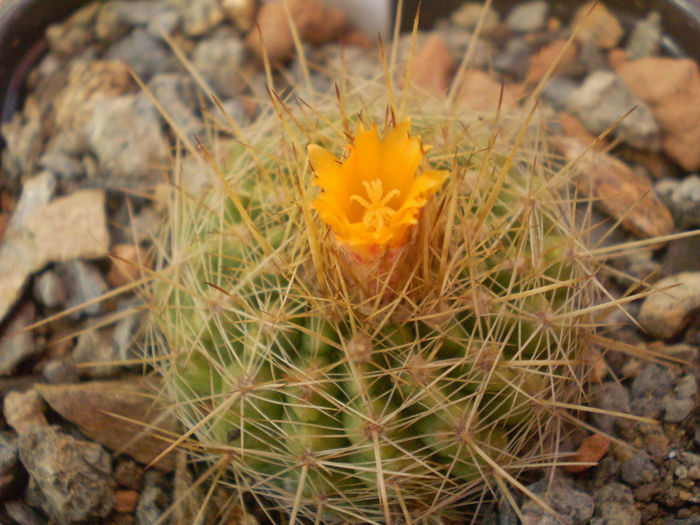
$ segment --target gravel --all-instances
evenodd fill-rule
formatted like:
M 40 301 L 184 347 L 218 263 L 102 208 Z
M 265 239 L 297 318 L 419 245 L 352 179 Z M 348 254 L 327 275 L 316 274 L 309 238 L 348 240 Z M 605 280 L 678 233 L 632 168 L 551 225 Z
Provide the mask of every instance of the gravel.
M 150 469 L 124 455 L 114 457 L 45 407 L 33 386 L 38 380 L 59 388 L 90 379 L 135 374 L 135 370 L 114 363 L 137 356 L 138 318 L 126 318 L 110 327 L 86 328 L 132 306 L 134 302 L 95 302 L 52 327 L 20 331 L 38 318 L 97 298 L 114 288 L 106 279 L 105 249 L 124 242 L 147 251 L 157 237 L 160 218 L 157 203 L 142 198 L 158 186 L 171 163 L 176 138 L 206 137 L 221 117 L 171 52 L 162 35 L 170 34 L 237 122 L 244 123 L 267 105 L 266 79 L 245 38 L 252 29 L 256 2 L 249 0 L 110 0 L 81 7 L 66 23 L 52 26 L 46 35 L 50 52 L 30 76 L 33 89 L 19 112 L 3 125 L 2 177 L 17 203 L 11 214 L 1 205 L 0 236 L 0 375 L 15 375 L 0 381 L 6 420 L 16 430 L 0 430 L 0 500 L 6 490 L 13 496 L 0 507 L 0 519 L 28 525 L 48 522 L 131 523 L 150 525 L 160 519 L 173 501 L 173 475 Z M 577 35 L 576 48 L 545 85 L 543 111 L 552 117 L 563 110 L 579 121 L 588 142 L 614 125 L 629 110 L 636 107 L 612 132 L 623 145 L 625 175 L 635 163 L 649 167 L 624 181 L 645 179 L 660 164 L 664 178 L 635 186 L 672 213 L 673 224 L 661 220 L 664 232 L 690 230 L 700 226 L 700 181 L 695 128 L 698 98 L 692 63 L 658 56 L 663 36 L 660 15 L 652 11 L 626 33 L 616 16 L 600 4 Z M 610 452 L 589 473 L 540 480 L 528 486 L 570 522 L 597 525 L 675 525 L 700 523 L 696 515 L 700 499 L 700 425 L 697 421 L 697 374 L 693 364 L 644 364 L 612 351 L 604 356 L 618 377 L 607 376 L 589 392 L 592 407 L 654 418 L 653 425 L 594 411 L 586 421 L 631 448 L 614 443 Z M 635 348 L 650 349 L 668 357 L 698 362 L 700 293 L 696 238 L 674 240 L 664 252 L 655 246 L 625 259 L 624 271 L 632 278 L 654 282 L 655 293 L 630 305 L 631 312 L 640 309 L 641 332 L 632 328 L 604 333 Z M 522 85 L 542 77 L 568 36 L 568 27 L 559 28 L 547 1 L 521 2 L 502 15 L 490 8 L 471 63 L 494 100 L 503 80 L 507 102 L 517 101 Z M 311 56 L 330 71 L 351 70 L 354 79 L 367 79 L 382 74 L 376 50 L 338 43 L 334 35 L 330 42 L 311 51 Z M 469 44 L 483 5 L 468 1 L 436 27 L 449 55 L 447 82 Z M 651 207 L 625 204 L 620 216 L 600 215 L 606 225 L 634 214 L 638 225 L 650 221 Z M 195 193 L 206 183 L 200 163 L 181 166 L 188 191 Z M 531 524 L 559 523 L 533 502 L 522 501 L 522 510 Z M 279 92 L 285 92 L 287 78 L 302 78 L 298 59 L 286 68 L 276 65 Z M 175 125 L 174 130 L 133 81 L 129 69 L 139 76 Z M 516 513 L 502 504 L 493 523 L 517 524 Z M 312 84 L 332 94 L 333 83 L 314 72 Z M 133 217 L 134 235 L 118 224 Z M 621 242 L 636 240 L 635 233 L 618 232 Z M 68 333 L 76 334 L 60 344 L 46 344 Z M 28 235 L 41 239 L 38 247 L 26 243 Z M 610 181 L 610 187 L 626 187 L 621 178 Z M 71 223 L 73 209 L 84 213 Z M 431 37 L 420 33 L 419 44 Z M 498 73 L 489 78 L 482 69 Z

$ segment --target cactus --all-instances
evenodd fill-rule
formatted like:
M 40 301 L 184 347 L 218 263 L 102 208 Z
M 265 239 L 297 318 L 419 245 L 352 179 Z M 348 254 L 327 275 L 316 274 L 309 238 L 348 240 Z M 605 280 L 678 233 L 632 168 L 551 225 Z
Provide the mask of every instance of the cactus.
M 437 517 L 460 518 L 488 491 L 528 490 L 517 480 L 524 471 L 561 464 L 554 450 L 567 422 L 575 420 L 566 410 L 580 402 L 588 370 L 585 358 L 596 323 L 590 307 L 598 300 L 597 264 L 586 248 L 586 226 L 574 217 L 578 199 L 568 172 L 548 150 L 550 129 L 531 113 L 483 115 L 407 90 L 398 109 L 388 88 L 372 81 L 346 87 L 341 96 L 310 95 L 299 110 L 273 96 L 273 107 L 227 146 L 225 158 L 211 168 L 212 184 L 203 194 L 191 195 L 178 181 L 170 195 L 170 218 L 160 253 L 159 272 L 150 292 L 154 348 L 167 395 L 187 430 L 177 443 L 188 442 L 195 461 L 209 461 L 221 467 L 214 479 L 259 497 L 265 508 L 321 523 L 421 523 Z

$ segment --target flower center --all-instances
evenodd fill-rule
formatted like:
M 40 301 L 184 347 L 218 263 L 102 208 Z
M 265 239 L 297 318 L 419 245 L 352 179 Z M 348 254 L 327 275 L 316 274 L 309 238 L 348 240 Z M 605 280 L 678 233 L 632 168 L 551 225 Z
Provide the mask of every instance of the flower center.
M 350 197 L 350 201 L 359 203 L 365 210 L 363 214 L 362 221 L 365 227 L 370 231 L 375 233 L 381 231 L 385 225 L 396 211 L 387 205 L 389 201 L 395 197 L 400 195 L 400 191 L 396 189 L 391 190 L 384 195 L 382 180 L 378 178 L 372 181 L 362 181 L 369 200 L 355 194 Z

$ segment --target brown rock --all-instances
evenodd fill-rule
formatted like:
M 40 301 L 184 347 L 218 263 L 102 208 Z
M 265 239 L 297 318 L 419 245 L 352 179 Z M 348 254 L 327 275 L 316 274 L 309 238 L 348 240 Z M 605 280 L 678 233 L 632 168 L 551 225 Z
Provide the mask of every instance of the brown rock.
M 364 33 L 357 31 L 350 31 L 342 36 L 339 40 L 342 44 L 353 46 L 357 46 L 364 49 L 369 49 L 373 46 L 373 42 L 371 38 Z
M 125 457 L 124 459 L 120 460 L 115 467 L 114 476 L 115 481 L 122 487 L 137 491 L 141 490 L 143 483 L 143 478 L 144 468 L 132 460 Z
M 484 13 L 484 6 L 482 2 L 463 2 L 461 6 L 452 13 L 451 17 L 454 23 L 468 30 L 475 29 L 480 18 L 484 15 L 484 21 L 482 26 L 481 35 L 485 35 L 493 33 L 498 29 L 500 22 L 499 14 L 491 7 Z
M 588 132 L 582 122 L 576 117 L 568 113 L 559 113 L 559 121 L 566 136 L 575 138 L 587 145 L 595 141 L 596 137 Z M 608 144 L 608 140 L 604 138 L 598 142 L 594 148 L 598 150 L 603 150 Z
M 0 191 L 0 240 L 1 242 L 5 231 L 9 224 L 11 216 L 10 213 L 14 208 L 16 203 L 14 198 L 12 198 L 10 194 Z
M 671 275 L 686 272 L 700 272 L 700 257 L 697 256 L 700 254 L 700 234 L 695 236 L 673 240 L 669 244 L 663 259 L 663 270 L 666 275 Z
M 583 44 L 592 44 L 599 48 L 608 49 L 615 47 L 624 35 L 624 30 L 614 15 L 610 13 L 602 3 L 591 1 L 580 7 L 576 12 L 573 20 L 571 24 L 574 29 L 578 29 L 577 40 Z
M 84 190 L 54 200 L 23 218 L 20 225 L 16 228 L 10 225 L 0 246 L 0 319 L 2 319 L 18 297 L 29 275 L 51 262 L 59 262 L 77 258 L 96 258 L 104 255 L 109 244 L 109 234 L 106 221 L 104 192 L 97 190 Z
M 115 498 L 113 509 L 118 512 L 130 514 L 134 512 L 139 498 L 139 493 L 134 490 L 116 490 L 114 494 Z
M 107 276 L 107 280 L 112 287 L 117 287 L 128 284 L 137 280 L 144 275 L 142 268 L 151 268 L 152 263 L 146 251 L 132 244 L 117 244 L 111 250 L 113 257 L 110 262 L 110 267 Z
M 604 152 L 591 151 L 580 157 L 587 145 L 575 138 L 559 138 L 556 142 L 557 149 L 562 152 L 567 161 L 578 159 L 574 169 L 576 173 L 576 183 L 582 194 L 594 200 L 597 205 L 613 217 L 620 220 L 623 227 L 639 235 L 646 237 L 655 237 L 670 234 L 674 227 L 672 216 L 669 210 L 655 195 L 650 181 L 645 177 L 633 171 L 621 161 Z
M 570 65 L 574 63 L 577 57 L 577 45 L 573 42 L 567 45 L 567 40 L 563 39 L 557 39 L 546 45 L 533 55 L 530 61 L 530 65 L 525 80 L 526 84 L 536 84 L 543 78 L 550 67 L 556 61 L 558 56 L 563 52 L 553 71 L 552 77 L 566 70 Z
M 252 28 L 258 6 L 258 0 L 221 0 L 221 6 L 227 17 L 235 23 L 237 27 L 243 31 L 248 31 Z
M 18 434 L 22 434 L 33 429 L 40 427 L 48 427 L 48 423 L 44 415 L 46 407 L 39 394 L 34 390 L 30 390 L 26 392 L 10 392 L 4 397 L 3 410 L 6 421 Z
M 610 439 L 600 434 L 594 434 L 585 438 L 576 453 L 572 460 L 576 462 L 597 463 L 606 455 L 610 448 Z M 577 473 L 582 472 L 590 468 L 595 465 L 567 465 L 564 469 L 571 473 Z
M 661 57 L 649 57 L 631 61 L 616 61 L 614 65 L 619 76 L 624 80 L 632 94 L 644 101 L 650 106 L 655 118 L 665 134 L 663 144 L 664 150 L 686 170 L 692 171 L 700 168 L 700 72 L 696 63 L 689 59 L 680 59 Z
M 639 320 L 644 329 L 652 336 L 662 339 L 669 339 L 678 334 L 688 323 L 691 319 L 693 314 L 700 309 L 700 272 L 687 272 L 667 277 L 655 283 L 652 293 L 643 302 L 639 316 Z
M 486 111 L 494 110 L 498 107 L 501 89 L 501 83 L 493 79 L 485 72 L 478 70 L 473 70 L 465 73 L 460 88 L 458 97 L 461 104 L 470 109 Z M 521 86 L 514 84 L 503 84 L 503 91 L 502 108 L 510 108 L 515 106 L 521 94 Z
M 439 35 L 432 35 L 417 54 L 414 59 L 412 76 L 416 85 L 426 90 L 435 94 L 443 94 L 447 91 L 450 81 L 450 77 L 454 67 L 454 61 L 444 40 Z
M 3 236 L 6 228 L 9 222 L 10 217 L 8 213 L 4 212 L 0 212 L 0 239 L 1 241 Z
M 157 429 L 168 435 L 176 429 L 177 425 L 172 416 L 159 409 L 156 402 L 154 385 L 147 378 L 127 378 L 113 381 L 97 381 L 74 384 L 54 385 L 38 385 L 37 390 L 50 406 L 63 417 L 77 425 L 86 436 L 116 452 L 127 454 L 140 463 L 149 464 L 169 446 L 168 438 L 162 439 L 145 431 L 149 428 Z M 161 470 L 170 471 L 173 467 L 172 456 L 166 456 L 153 465 Z
M 68 85 L 56 96 L 55 109 L 55 123 L 58 128 L 71 129 L 82 133 L 87 123 L 91 117 L 94 106 L 106 97 L 111 97 L 123 94 L 136 87 L 131 75 L 129 69 L 124 63 L 117 61 L 98 61 L 77 61 L 68 75 Z
M 20 434 L 18 442 L 21 461 L 43 496 L 38 502 L 45 511 L 61 523 L 83 522 L 93 518 L 104 518 L 110 513 L 114 502 L 111 474 L 111 457 L 97 443 L 78 440 L 64 433 L 57 427 L 45 426 Z
M 294 44 L 291 31 L 282 0 L 277 0 L 266 3 L 259 9 L 256 21 L 256 26 L 249 33 L 246 39 L 247 44 L 250 48 L 260 59 L 263 55 L 263 45 L 266 50 L 270 61 L 277 62 L 285 60 L 294 55 Z M 289 0 L 289 8 L 292 19 L 301 39 L 312 44 L 317 45 L 330 41 L 336 40 L 348 30 L 349 22 L 346 14 L 340 10 L 327 7 L 317 0 Z
M 3 330 L 0 330 L 0 375 L 4 375 L 11 374 L 16 368 L 21 363 L 37 353 L 37 346 L 35 342 L 33 331 L 24 329 L 35 321 L 35 308 L 33 303 L 26 301 L 18 306 L 9 318 L 7 323 Z
M 627 60 L 626 54 L 624 50 L 619 48 L 614 48 L 609 51 L 608 56 L 608 61 L 611 67 L 615 70 L 623 63 Z

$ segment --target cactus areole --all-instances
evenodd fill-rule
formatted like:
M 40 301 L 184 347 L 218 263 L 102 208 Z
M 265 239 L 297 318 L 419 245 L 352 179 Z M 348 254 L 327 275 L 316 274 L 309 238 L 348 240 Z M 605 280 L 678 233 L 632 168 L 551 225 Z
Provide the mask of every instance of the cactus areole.
M 581 400 L 594 324 L 590 308 L 598 299 L 594 262 L 586 247 L 586 226 L 576 228 L 575 209 L 580 203 L 568 178 L 548 155 L 541 125 L 524 116 L 485 118 L 465 109 L 422 108 L 410 118 L 393 119 L 393 110 L 347 95 L 341 112 L 330 102 L 286 120 L 284 110 L 251 126 L 252 144 L 232 144 L 209 191 L 197 196 L 173 190 L 168 231 L 169 247 L 161 255 L 161 276 L 152 289 L 154 338 L 169 399 L 188 430 L 180 439 L 196 461 L 209 461 L 216 467 L 208 471 L 218 485 L 253 494 L 266 510 L 317 523 L 421 523 L 440 518 L 461 519 L 494 490 L 523 492 L 522 472 L 555 467 L 564 460 L 555 453 L 566 422 L 576 420 L 569 409 Z

